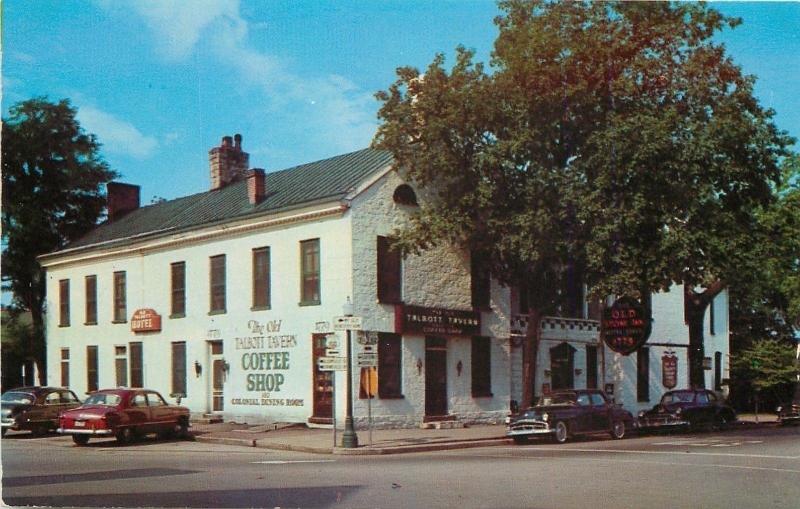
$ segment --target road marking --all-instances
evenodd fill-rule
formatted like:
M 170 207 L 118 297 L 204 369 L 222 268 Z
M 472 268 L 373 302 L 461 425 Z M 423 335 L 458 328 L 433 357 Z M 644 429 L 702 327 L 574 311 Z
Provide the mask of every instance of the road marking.
M 786 456 L 768 455 L 735 453 L 719 453 L 703 452 L 663 451 L 629 450 L 599 449 L 583 448 L 551 448 L 539 447 L 520 446 L 516 447 L 505 447 L 500 450 L 531 451 L 560 452 L 590 452 L 605 453 L 628 454 L 661 455 L 690 454 L 694 456 L 712 456 L 735 457 L 773 459 L 782 459 L 795 460 L 800 459 L 800 456 Z
M 306 463 L 328 463 L 337 461 L 335 460 L 268 460 L 266 461 L 259 461 L 251 462 L 251 464 L 283 464 Z

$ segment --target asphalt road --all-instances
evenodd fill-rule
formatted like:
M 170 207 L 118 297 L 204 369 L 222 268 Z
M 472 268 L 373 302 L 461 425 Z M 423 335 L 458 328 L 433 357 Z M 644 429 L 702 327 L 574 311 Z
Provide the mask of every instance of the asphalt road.
M 388 456 L 346 456 L 314 455 L 186 441 L 159 441 L 148 439 L 126 446 L 117 446 L 114 441 L 94 441 L 84 448 L 73 447 L 70 438 L 55 436 L 40 438 L 9 434 L 2 442 L 2 497 L 5 504 L 56 507 L 231 507 L 498 508 L 524 507 L 529 508 L 793 508 L 800 508 L 800 426 L 707 433 L 645 436 L 616 441 L 605 439 L 579 440 L 561 446 L 541 441 L 522 446 L 506 446 Z

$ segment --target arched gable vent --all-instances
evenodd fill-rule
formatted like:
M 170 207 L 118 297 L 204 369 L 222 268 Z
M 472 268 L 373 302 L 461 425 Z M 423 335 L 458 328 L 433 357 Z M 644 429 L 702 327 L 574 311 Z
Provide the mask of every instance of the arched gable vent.
M 393 197 L 394 202 L 403 205 L 418 206 L 418 203 L 416 195 L 414 191 L 410 186 L 406 184 L 402 184 L 396 188 L 394 192 Z

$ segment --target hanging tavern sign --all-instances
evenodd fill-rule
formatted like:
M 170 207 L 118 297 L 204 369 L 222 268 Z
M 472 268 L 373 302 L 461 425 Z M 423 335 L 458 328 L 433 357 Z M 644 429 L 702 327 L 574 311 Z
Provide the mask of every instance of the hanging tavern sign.
M 135 333 L 144 332 L 157 332 L 161 330 L 161 316 L 154 310 L 150 308 L 144 308 L 138 309 L 133 313 L 131 320 L 131 331 Z
M 479 335 L 481 330 L 480 313 L 475 311 L 458 310 L 404 305 L 398 305 L 395 312 L 395 331 L 400 334 L 409 333 L 452 335 L 459 336 L 472 336 Z
M 601 334 L 604 341 L 610 349 L 624 355 L 628 355 L 637 350 L 645 343 L 651 332 L 651 322 L 649 313 L 640 302 L 630 297 L 621 297 L 614 302 L 612 306 L 604 309 L 601 324 Z
M 677 385 L 677 368 L 678 358 L 673 352 L 667 352 L 662 357 L 662 384 L 667 389 L 674 389 Z

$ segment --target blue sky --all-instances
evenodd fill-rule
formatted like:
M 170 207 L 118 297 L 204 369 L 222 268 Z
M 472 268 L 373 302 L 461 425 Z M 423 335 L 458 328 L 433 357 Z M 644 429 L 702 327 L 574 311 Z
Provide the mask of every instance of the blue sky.
M 476 50 L 480 60 L 487 61 L 496 33 L 492 20 L 498 12 L 494 2 L 486 0 L 458 1 L 337 1 L 139 0 L 135 1 L 3 0 L 3 116 L 12 103 L 43 94 L 54 100 L 68 97 L 79 110 L 78 117 L 85 129 L 98 135 L 104 157 L 122 176 L 121 181 L 142 185 L 142 204 L 148 204 L 155 196 L 171 198 L 204 191 L 209 187 L 207 152 L 225 135 L 241 133 L 253 167 L 275 170 L 369 146 L 377 124 L 375 92 L 390 86 L 396 66 L 411 65 L 424 68 L 438 51 L 450 56 L 459 43 Z M 720 37 L 745 72 L 759 76 L 756 91 L 763 105 L 777 109 L 776 124 L 800 138 L 800 114 L 796 97 L 800 84 L 800 2 L 788 3 L 714 3 L 723 13 L 744 17 L 744 24 Z

